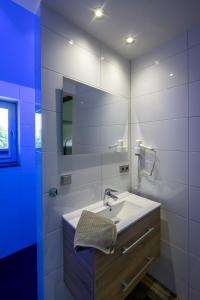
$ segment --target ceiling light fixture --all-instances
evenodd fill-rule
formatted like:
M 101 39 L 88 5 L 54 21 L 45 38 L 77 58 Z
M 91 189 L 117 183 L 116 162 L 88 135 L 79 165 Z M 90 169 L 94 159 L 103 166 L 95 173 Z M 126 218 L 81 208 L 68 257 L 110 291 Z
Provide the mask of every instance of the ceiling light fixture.
M 94 11 L 95 18 L 100 19 L 102 19 L 104 16 L 104 11 L 102 7 L 98 7 L 100 8 L 96 8 Z
M 74 40 L 70 40 L 68 41 L 70 45 L 73 45 L 74 44 Z
M 126 44 L 129 45 L 133 44 L 135 42 L 135 38 L 131 37 L 133 36 L 128 36 L 126 39 Z

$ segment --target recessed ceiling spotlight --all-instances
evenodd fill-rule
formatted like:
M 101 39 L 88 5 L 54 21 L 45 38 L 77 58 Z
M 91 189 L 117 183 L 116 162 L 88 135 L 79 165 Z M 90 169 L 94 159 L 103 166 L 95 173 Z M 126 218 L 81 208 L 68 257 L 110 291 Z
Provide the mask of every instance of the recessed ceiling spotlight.
M 156 65 L 159 65 L 159 61 L 157 59 L 155 62 Z
M 175 75 L 172 73 L 170 73 L 169 76 L 172 77 Z
M 72 39 L 68 41 L 70 45 L 74 45 L 74 39 L 73 41 Z
M 102 7 L 99 7 L 95 9 L 94 12 L 95 18 L 100 19 L 102 19 L 104 16 L 104 11 Z
M 126 39 L 126 44 L 129 45 L 133 44 L 135 42 L 135 38 L 131 36 L 128 36 Z

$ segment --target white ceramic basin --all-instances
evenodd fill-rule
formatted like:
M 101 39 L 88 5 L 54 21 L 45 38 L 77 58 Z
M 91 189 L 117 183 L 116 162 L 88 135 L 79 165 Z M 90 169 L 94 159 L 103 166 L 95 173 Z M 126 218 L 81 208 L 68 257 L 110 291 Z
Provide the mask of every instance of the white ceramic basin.
M 114 223 L 117 224 L 122 221 L 124 221 L 133 217 L 140 211 L 144 208 L 143 207 L 130 202 L 125 200 L 118 203 L 117 203 L 110 208 L 111 207 L 103 207 L 102 210 L 97 213 L 98 214 L 102 216 L 106 217 L 112 220 L 113 220 Z
M 112 207 L 112 209 L 106 206 L 104 206 L 103 201 L 100 201 L 88 206 L 64 215 L 63 214 L 63 219 L 71 224 L 75 229 L 77 225 L 80 217 L 83 210 L 88 210 L 103 216 L 111 219 L 115 223 L 117 227 L 117 231 L 119 232 L 123 230 L 127 227 L 140 219 L 150 212 L 154 210 L 160 206 L 160 203 L 156 202 L 140 196 L 126 192 L 118 195 L 119 199 L 116 201 L 109 201 Z

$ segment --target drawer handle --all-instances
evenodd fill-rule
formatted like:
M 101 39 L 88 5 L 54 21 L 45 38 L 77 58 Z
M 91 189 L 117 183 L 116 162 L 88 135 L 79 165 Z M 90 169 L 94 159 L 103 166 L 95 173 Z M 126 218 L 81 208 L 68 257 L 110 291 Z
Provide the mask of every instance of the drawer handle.
M 154 258 L 155 257 L 146 257 L 147 261 L 148 260 L 147 262 L 139 272 L 127 283 L 125 282 L 122 283 L 123 288 L 123 292 L 126 292 L 129 288 L 130 287 L 135 283 L 140 276 L 150 265 L 153 262 Z
M 128 252 L 133 248 L 135 247 L 145 239 L 148 235 L 154 231 L 154 227 L 147 229 L 147 231 L 138 239 L 132 244 L 128 247 L 126 248 L 125 246 L 123 249 L 122 254 L 126 254 Z

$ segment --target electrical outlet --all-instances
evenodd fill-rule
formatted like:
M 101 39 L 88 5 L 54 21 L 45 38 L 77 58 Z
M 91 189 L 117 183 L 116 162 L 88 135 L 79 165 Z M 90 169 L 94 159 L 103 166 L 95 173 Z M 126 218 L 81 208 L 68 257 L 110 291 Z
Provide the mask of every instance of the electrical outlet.
M 129 165 L 123 165 L 119 167 L 120 174 L 128 173 L 129 171 Z
M 72 174 L 61 174 L 60 181 L 61 186 L 63 186 L 70 185 L 72 181 Z

